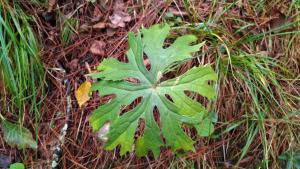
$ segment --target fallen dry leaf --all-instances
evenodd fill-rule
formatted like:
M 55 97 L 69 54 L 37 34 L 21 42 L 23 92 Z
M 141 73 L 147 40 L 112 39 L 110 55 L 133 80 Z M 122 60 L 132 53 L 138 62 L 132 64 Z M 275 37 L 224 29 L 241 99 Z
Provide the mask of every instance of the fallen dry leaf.
M 72 71 L 76 71 L 78 69 L 79 61 L 76 57 L 75 59 L 71 60 L 71 62 L 67 63 L 67 67 Z
M 92 26 L 93 29 L 99 29 L 100 30 L 105 28 L 106 27 L 106 23 L 102 22 L 100 22 Z
M 93 19 L 92 17 L 91 22 L 96 22 L 100 21 L 100 20 L 103 16 L 103 15 L 100 9 L 96 6 L 93 12 Z
M 130 22 L 131 18 L 131 16 L 127 13 L 120 11 L 119 11 L 115 13 L 111 16 L 109 18 L 111 22 L 111 26 L 112 28 L 123 27 L 121 28 L 125 27 L 125 22 Z
M 169 9 L 169 13 L 170 12 L 175 16 L 181 16 L 181 17 L 189 15 L 188 14 L 188 13 L 184 11 L 182 11 L 176 8 L 172 7 L 170 7 Z
M 275 18 L 271 20 L 270 25 L 272 30 L 273 29 L 274 29 L 283 25 L 287 22 L 286 17 L 285 15 L 279 12 L 275 14 L 274 13 Z
M 110 37 L 114 36 L 116 32 L 117 31 L 113 28 L 107 28 L 106 31 L 107 36 Z
M 85 24 L 80 25 L 79 30 L 82 31 L 88 31 L 90 27 L 87 23 L 83 23 Z
M 85 81 L 85 82 L 81 84 L 77 90 L 75 92 L 75 96 L 78 104 L 80 108 L 90 99 L 89 92 L 91 87 L 91 83 L 89 81 Z
M 119 0 L 115 3 L 113 15 L 109 17 L 109 18 L 111 22 L 110 26 L 113 28 L 124 27 L 126 22 L 130 22 L 131 21 L 131 17 L 128 13 L 123 11 L 125 9 L 124 7 L 124 3 L 120 0 Z
M 106 46 L 105 42 L 97 40 L 95 40 L 92 45 L 90 49 L 91 53 L 98 55 L 104 56 L 105 54 L 105 46 Z

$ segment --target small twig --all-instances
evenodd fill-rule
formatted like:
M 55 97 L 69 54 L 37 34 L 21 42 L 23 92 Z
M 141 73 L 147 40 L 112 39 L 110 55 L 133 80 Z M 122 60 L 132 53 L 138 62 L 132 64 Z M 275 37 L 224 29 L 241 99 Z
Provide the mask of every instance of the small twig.
M 52 158 L 51 168 L 54 169 L 58 168 L 58 165 L 62 150 L 62 147 L 64 143 L 65 137 L 67 133 L 69 120 L 70 115 L 72 106 L 71 103 L 71 92 L 70 83 L 69 79 L 65 79 L 63 82 L 66 87 L 66 92 L 67 96 L 66 99 L 67 103 L 66 114 L 66 118 L 65 123 L 63 127 L 60 132 L 59 138 L 59 142 L 54 151 Z M 64 73 L 66 72 L 64 68 L 61 65 L 62 72 Z

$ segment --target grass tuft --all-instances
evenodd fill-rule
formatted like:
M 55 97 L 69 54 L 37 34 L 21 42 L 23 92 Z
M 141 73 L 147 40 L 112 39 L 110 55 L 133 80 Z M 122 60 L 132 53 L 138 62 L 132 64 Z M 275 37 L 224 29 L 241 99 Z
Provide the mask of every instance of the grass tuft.
M 0 79 L 4 86 L 1 92 L 2 93 L 1 100 L 3 104 L 0 109 L 1 114 L 11 118 L 11 120 L 17 121 L 23 125 L 25 122 L 25 114 L 29 113 L 30 117 L 29 119 L 32 124 L 36 124 L 33 127 L 37 129 L 40 118 L 40 104 L 44 94 L 45 78 L 44 69 L 39 57 L 39 50 L 40 52 L 39 42 L 31 26 L 32 18 L 25 13 L 18 2 L 11 2 L 7 0 L 1 0 L 0 11 L 0 46 L 1 44 L 0 53 Z

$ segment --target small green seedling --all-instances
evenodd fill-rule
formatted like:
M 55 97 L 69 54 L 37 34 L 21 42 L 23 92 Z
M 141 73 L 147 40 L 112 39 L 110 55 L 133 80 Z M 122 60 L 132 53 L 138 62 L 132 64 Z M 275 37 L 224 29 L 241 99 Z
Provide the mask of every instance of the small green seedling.
M 97 131 L 107 123 L 110 123 L 110 128 L 107 134 L 107 141 L 104 148 L 111 150 L 120 145 L 120 152 L 122 156 L 127 152 L 132 151 L 134 142 L 137 155 L 144 156 L 151 150 L 156 158 L 159 156 L 161 146 L 170 147 L 174 152 L 181 151 L 194 151 L 194 142 L 183 129 L 183 124 L 188 127 L 195 127 L 199 135 L 206 136 L 212 132 L 213 128 L 212 122 L 208 116 L 208 112 L 204 106 L 195 100 L 187 96 L 185 92 L 187 91 L 199 94 L 209 99 L 213 99 L 215 96 L 214 86 L 210 82 L 217 80 L 217 75 L 210 66 L 202 66 L 194 67 L 183 74 L 172 79 L 166 80 L 164 75 L 169 72 L 175 67 L 193 58 L 191 54 L 198 51 L 205 43 L 190 45 L 198 39 L 192 35 L 187 35 L 179 37 L 169 47 L 164 48 L 164 42 L 168 35 L 170 30 L 170 25 L 155 25 L 147 29 L 143 28 L 136 36 L 132 33 L 128 33 L 129 47 L 130 47 L 126 54 L 128 59 L 128 63 L 121 62 L 114 58 L 105 59 L 97 68 L 98 72 L 90 75 L 94 78 L 99 80 L 92 85 L 92 91 L 99 91 L 100 96 L 115 95 L 111 101 L 99 107 L 93 113 L 90 119 L 91 125 L 94 131 Z M 136 107 L 126 112 L 122 112 L 122 107 L 129 105 L 135 101 L 138 103 Z M 147 69 L 145 62 L 144 54 L 148 57 L 151 67 Z M 159 115 L 154 115 L 156 110 Z M 144 131 L 140 131 L 142 127 Z
M 10 165 L 9 169 L 25 169 L 25 165 L 22 163 L 14 163 Z

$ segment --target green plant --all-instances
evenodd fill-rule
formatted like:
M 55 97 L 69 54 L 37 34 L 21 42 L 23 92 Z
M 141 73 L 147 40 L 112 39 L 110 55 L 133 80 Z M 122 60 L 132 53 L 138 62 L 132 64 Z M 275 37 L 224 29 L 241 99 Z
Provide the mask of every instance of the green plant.
M 77 19 L 75 18 L 69 18 L 68 20 L 66 17 L 63 25 L 62 34 L 61 38 L 64 44 L 69 44 L 71 40 L 72 35 L 76 32 L 76 27 L 78 27 L 78 23 L 79 23 Z M 60 17 L 63 18 L 65 17 Z
M 37 149 L 37 144 L 35 140 L 33 140 L 32 136 L 29 130 L 23 127 L 19 124 L 15 124 L 5 120 L 3 120 L 2 123 L 2 127 L 4 135 L 4 138 L 8 144 L 12 146 L 16 146 L 21 149 L 24 148 L 28 148 Z
M 26 110 L 30 116 L 31 121 L 35 124 L 35 128 L 38 128 L 40 117 L 40 103 L 39 99 L 41 99 L 43 95 L 44 84 L 44 71 L 43 66 L 39 58 L 39 48 L 38 41 L 32 28 L 29 22 L 34 20 L 21 9 L 20 2 L 11 2 L 6 0 L 2 0 L 0 7 L 0 79 L 1 83 L 5 87 L 0 89 L 0 102 L 1 104 L 0 108 L 1 122 L 4 133 L 4 137 L 9 144 L 16 145 L 21 148 L 26 147 L 36 147 L 36 143 L 32 143 L 32 137 L 29 131 L 22 127 Z M 4 118 L 4 116 L 9 115 L 17 119 L 17 124 L 11 123 Z M 24 142 L 29 141 L 25 138 L 29 138 L 30 144 L 25 146 Z M 17 138 L 24 138 L 24 141 L 12 140 Z M 18 145 L 19 142 L 22 145 Z
M 22 163 L 13 163 L 15 164 L 11 164 L 9 169 L 25 169 L 25 165 Z
M 300 169 L 300 152 L 287 151 L 285 152 L 279 156 L 279 160 L 283 162 L 283 167 L 287 169 Z
M 148 151 L 152 151 L 155 157 L 159 156 L 161 146 L 171 147 L 172 151 L 183 150 L 185 151 L 194 150 L 194 141 L 182 130 L 183 124 L 196 128 L 199 135 L 206 136 L 210 134 L 213 129 L 212 121 L 205 107 L 195 100 L 188 96 L 185 92 L 189 91 L 206 97 L 212 100 L 215 96 L 214 87 L 208 83 L 216 80 L 217 76 L 209 65 L 194 67 L 178 77 L 169 80 L 165 80 L 165 74 L 169 72 L 175 67 L 192 58 L 191 53 L 197 52 L 204 43 L 193 45 L 189 45 L 198 39 L 192 35 L 187 35 L 177 38 L 173 44 L 166 48 L 163 48 L 164 42 L 168 35 L 170 30 L 169 25 L 155 25 L 147 29 L 143 29 L 135 37 L 133 33 L 129 33 L 129 44 L 130 48 L 127 52 L 128 63 L 119 62 L 116 58 L 105 59 L 97 68 L 101 72 L 90 75 L 94 78 L 99 78 L 100 80 L 92 85 L 92 91 L 99 91 L 100 96 L 104 96 L 113 94 L 116 96 L 109 102 L 99 107 L 89 119 L 94 131 L 98 130 L 107 122 L 111 123 L 110 130 L 107 135 L 108 139 L 105 146 L 106 149 L 111 150 L 121 144 L 121 154 L 131 151 L 136 131 L 139 125 L 144 127 L 143 134 L 140 133 L 136 141 L 136 153 L 141 156 L 146 155 Z M 137 106 L 121 115 L 121 109 L 123 105 L 129 105 L 133 102 L 140 102 Z M 149 71 L 144 63 L 144 52 L 149 59 L 151 66 Z M 156 107 L 159 113 L 159 118 L 154 115 Z M 161 137 L 163 136 L 165 143 Z

